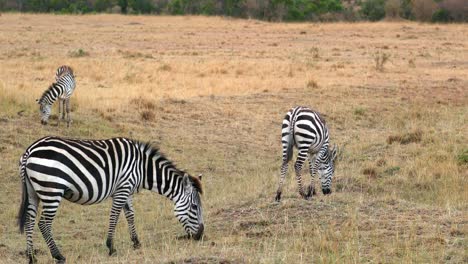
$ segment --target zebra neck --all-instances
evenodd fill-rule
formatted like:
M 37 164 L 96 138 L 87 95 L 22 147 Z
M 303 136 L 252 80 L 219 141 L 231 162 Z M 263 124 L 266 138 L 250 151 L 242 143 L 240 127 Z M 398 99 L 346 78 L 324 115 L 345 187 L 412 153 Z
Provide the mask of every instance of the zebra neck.
M 42 104 L 53 104 L 63 92 L 63 89 L 59 89 L 61 88 L 55 83 L 53 83 L 43 94 L 39 100 L 39 103 Z
M 155 152 L 153 156 L 148 157 L 148 161 L 146 165 L 145 164 L 146 170 L 145 177 L 143 183 L 144 188 L 158 193 L 161 195 L 166 197 L 174 202 L 178 201 L 182 195 L 183 191 L 182 186 L 182 177 L 181 173 L 170 161 L 160 154 L 161 153 Z

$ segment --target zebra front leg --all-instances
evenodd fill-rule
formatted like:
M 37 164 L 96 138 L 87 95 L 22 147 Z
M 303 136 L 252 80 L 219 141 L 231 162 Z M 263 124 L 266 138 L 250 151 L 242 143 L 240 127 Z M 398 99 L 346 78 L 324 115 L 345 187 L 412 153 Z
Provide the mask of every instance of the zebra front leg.
M 127 189 L 123 189 L 123 190 L 116 192 L 113 197 L 113 201 L 110 216 L 109 226 L 107 239 L 106 242 L 106 246 L 108 247 L 109 251 L 109 256 L 110 256 L 116 253 L 116 251 L 113 244 L 113 238 L 115 233 L 115 229 L 117 224 L 120 213 L 124 205 L 126 204 L 129 197 L 129 193 L 130 193 Z
M 281 174 L 279 182 L 279 186 L 277 190 L 277 193 L 275 199 L 276 202 L 280 202 L 281 199 L 282 189 L 286 175 L 288 167 L 288 161 L 283 161 L 283 163 L 281 167 Z
M 298 191 L 301 196 L 306 199 L 308 198 L 304 192 L 304 191 L 302 183 L 301 173 L 302 167 L 304 163 L 308 156 L 308 149 L 304 148 L 301 148 L 299 151 L 297 159 L 295 165 L 296 180 L 298 185 Z
M 132 202 L 133 202 L 132 196 L 129 196 L 129 198 L 127 202 L 124 206 L 124 212 L 128 223 L 130 235 L 131 241 L 132 239 L 134 249 L 137 249 L 141 247 L 136 231 L 135 225 L 134 222 L 134 210 Z
M 56 261 L 56 263 L 65 263 L 66 259 L 60 252 L 53 238 L 52 231 L 52 223 L 57 211 L 59 205 L 62 197 L 53 197 L 56 199 L 48 200 L 42 200 L 43 204 L 41 216 L 39 223 L 39 228 L 48 246 L 52 256 Z
M 67 120 L 67 128 L 69 127 L 71 122 L 70 109 L 70 98 L 68 98 L 65 100 L 66 104 Z
M 60 120 L 65 118 L 64 117 L 65 112 L 63 111 L 64 109 L 64 104 L 63 100 L 59 98 L 58 100 L 59 104 L 58 109 L 59 107 L 58 116 L 58 125 L 60 124 Z

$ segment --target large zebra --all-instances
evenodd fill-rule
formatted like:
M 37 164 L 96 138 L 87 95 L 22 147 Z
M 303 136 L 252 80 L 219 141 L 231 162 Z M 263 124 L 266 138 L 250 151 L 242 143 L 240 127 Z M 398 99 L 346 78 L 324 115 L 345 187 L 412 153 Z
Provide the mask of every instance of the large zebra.
M 59 67 L 58 66 L 55 77 L 56 81 L 60 81 L 59 80 L 62 76 L 66 74 L 70 74 L 74 76 L 74 74 L 73 70 L 70 66 L 64 65 L 63 65 Z
M 113 199 L 106 244 L 109 249 L 109 256 L 115 252 L 113 241 L 115 229 L 122 208 L 127 220 L 134 248 L 140 248 L 140 243 L 134 225 L 134 211 L 132 203 L 132 195 L 143 188 L 154 191 L 172 200 L 175 204 L 175 214 L 188 234 L 197 240 L 203 235 L 204 227 L 200 195 L 202 192 L 201 177 L 193 177 L 178 169 L 156 149 L 149 144 L 143 143 L 125 138 L 115 138 L 104 140 L 82 140 L 53 137 L 45 137 L 37 141 L 28 147 L 20 159 L 20 175 L 22 182 L 22 201 L 18 217 L 18 223 L 21 232 L 26 231 L 27 243 L 27 254 L 30 263 L 35 263 L 32 237 L 39 203 L 42 202 L 42 212 L 38 226 L 53 256 L 59 264 L 65 262 L 65 258 L 60 252 L 56 245 L 51 232 L 52 222 L 62 199 L 83 205 L 96 204 L 110 197 Z
M 329 132 L 325 121 L 319 113 L 308 108 L 299 106 L 289 110 L 284 119 L 282 125 L 282 134 L 283 160 L 281 168 L 281 175 L 275 201 L 281 201 L 282 188 L 288 168 L 288 162 L 292 159 L 293 147 L 296 146 L 298 150 L 298 156 L 295 165 L 296 178 L 300 195 L 308 200 L 312 195 L 315 195 L 314 174 L 318 172 L 322 185 L 322 192 L 329 195 L 331 191 L 332 178 L 334 173 L 334 162 L 336 158 L 337 149 L 336 146 L 332 149 L 329 148 Z M 312 178 L 311 183 L 306 193 L 303 189 L 301 175 L 301 170 L 304 163 L 309 157 L 309 167 Z
M 68 128 L 71 122 L 70 111 L 70 97 L 74 90 L 76 85 L 75 80 L 73 72 L 67 72 L 60 73 L 60 76 L 57 81 L 50 86 L 42 95 L 40 99 L 36 100 L 40 106 L 41 120 L 41 124 L 46 125 L 48 121 L 51 112 L 52 105 L 58 98 L 59 102 L 59 118 L 65 119 L 65 108 L 66 106 L 67 120 L 67 126 Z

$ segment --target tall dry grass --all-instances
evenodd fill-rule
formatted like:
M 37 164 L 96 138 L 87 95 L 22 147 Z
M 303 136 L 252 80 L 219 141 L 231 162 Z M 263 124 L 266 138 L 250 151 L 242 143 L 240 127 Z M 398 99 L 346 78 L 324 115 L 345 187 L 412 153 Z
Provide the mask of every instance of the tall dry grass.
M 86 207 L 64 202 L 54 223 L 54 232 L 64 254 L 71 263 L 185 262 L 206 263 L 310 263 L 413 262 L 422 263 L 443 262 L 466 263 L 467 164 L 460 161 L 467 148 L 467 119 L 466 38 L 468 31 L 465 25 L 433 25 L 410 23 L 290 24 L 218 18 L 98 15 L 74 16 L 2 14 L 0 33 L 0 166 L 0 177 L 4 185 L 0 201 L 0 257 L 5 264 L 24 260 L 25 238 L 17 233 L 15 219 L 20 199 L 20 185 L 16 166 L 18 158 L 27 146 L 41 136 L 52 135 L 85 138 L 100 138 L 126 136 L 154 142 L 181 167 L 194 174 L 204 173 L 206 236 L 202 242 L 175 239 L 183 232 L 173 215 L 170 202 L 149 192 L 143 192 L 135 196 L 137 229 L 143 243 L 143 249 L 132 251 L 125 220 L 121 219 L 117 231 L 117 257 L 108 257 L 104 243 L 110 203 Z M 283 203 L 273 204 L 281 158 L 280 134 L 281 120 L 288 109 L 295 105 L 306 105 L 323 112 L 330 127 L 332 141 L 342 147 L 343 155 L 338 164 L 331 197 L 317 196 L 312 202 L 298 199 L 293 173 L 289 171 Z M 40 125 L 37 105 L 34 101 L 53 80 L 55 69 L 62 64 L 71 65 L 76 73 L 77 89 L 72 98 L 72 128 Z M 37 229 L 35 240 L 40 262 L 50 261 L 48 250 Z M 375 68 L 375 54 L 387 54 L 391 57 L 384 65 L 383 72 Z M 302 175 L 308 183 L 310 179 L 305 168 Z

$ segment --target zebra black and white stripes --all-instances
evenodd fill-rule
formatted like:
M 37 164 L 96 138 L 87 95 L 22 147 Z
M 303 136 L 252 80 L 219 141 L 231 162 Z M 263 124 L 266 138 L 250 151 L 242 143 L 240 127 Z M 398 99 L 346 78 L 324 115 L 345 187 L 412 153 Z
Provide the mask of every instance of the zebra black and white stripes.
M 114 254 L 113 238 L 120 213 L 123 209 L 128 223 L 134 247 L 138 249 L 140 245 L 134 224 L 134 211 L 132 201 L 133 194 L 144 188 L 158 193 L 172 200 L 175 204 L 175 215 L 182 224 L 187 233 L 195 239 L 200 239 L 204 230 L 200 195 L 202 191 L 200 178 L 193 177 L 178 169 L 156 149 L 147 144 L 125 138 L 116 138 L 104 140 L 79 140 L 54 137 L 45 137 L 32 144 L 25 152 L 20 160 L 20 174 L 23 184 L 23 196 L 18 218 L 20 231 L 26 230 L 27 244 L 27 254 L 31 263 L 35 263 L 32 236 L 39 203 L 42 202 L 42 212 L 39 222 L 39 227 L 53 257 L 59 262 L 64 262 L 65 259 L 56 245 L 51 232 L 52 223 L 60 203 L 64 198 L 72 202 L 85 205 L 98 203 L 112 196 L 113 201 L 106 244 L 109 249 L 109 254 Z
M 299 106 L 289 110 L 284 119 L 282 125 L 282 141 L 283 155 L 279 185 L 275 200 L 280 202 L 284 182 L 288 167 L 288 162 L 292 159 L 293 149 L 295 145 L 298 150 L 298 154 L 295 166 L 296 179 L 298 186 L 298 190 L 301 196 L 308 199 L 315 193 L 313 174 L 318 173 L 321 180 L 323 193 L 327 194 L 331 193 L 331 185 L 334 172 L 334 161 L 336 157 L 336 147 L 329 149 L 329 132 L 325 121 L 320 114 L 306 107 Z M 304 163 L 309 158 L 309 167 L 312 178 L 311 183 L 306 193 L 302 185 L 301 170 Z
M 74 75 L 73 69 L 69 66 L 65 65 L 61 65 L 63 66 L 58 67 L 56 73 L 55 78 L 57 82 L 63 75 L 67 74 L 71 74 L 73 77 Z
M 59 100 L 59 118 L 65 119 L 65 111 L 66 109 L 67 121 L 67 126 L 69 126 L 71 122 L 70 111 L 70 98 L 73 93 L 76 86 L 75 79 L 72 71 L 64 71 L 59 74 L 57 71 L 57 81 L 51 85 L 42 95 L 37 101 L 40 106 L 41 119 L 41 123 L 44 125 L 48 123 L 48 120 L 51 113 L 51 109 L 53 104 L 56 100 Z

